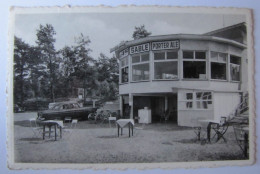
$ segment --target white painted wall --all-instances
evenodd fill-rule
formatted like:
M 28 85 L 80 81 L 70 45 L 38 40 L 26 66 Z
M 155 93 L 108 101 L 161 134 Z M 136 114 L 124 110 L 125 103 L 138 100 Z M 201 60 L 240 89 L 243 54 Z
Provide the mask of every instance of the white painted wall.
M 215 91 L 224 91 L 228 92 L 229 91 L 233 92 L 237 92 L 239 88 L 238 87 L 239 83 L 234 82 L 214 81 L 215 80 L 209 81 L 189 80 L 184 80 L 180 81 L 156 81 L 140 82 L 125 84 L 119 86 L 119 94 L 140 93 L 155 93 L 172 92 L 173 88 L 180 89 L 186 88 L 191 89 L 205 89 Z
M 201 126 L 202 123 L 198 121 L 201 120 L 212 120 L 214 116 L 213 110 L 178 110 L 178 124 L 179 126 L 196 127 Z
M 214 119 L 219 120 L 220 120 L 221 116 L 228 116 L 236 107 L 240 102 L 240 97 L 239 93 L 214 93 L 213 101 L 214 107 Z

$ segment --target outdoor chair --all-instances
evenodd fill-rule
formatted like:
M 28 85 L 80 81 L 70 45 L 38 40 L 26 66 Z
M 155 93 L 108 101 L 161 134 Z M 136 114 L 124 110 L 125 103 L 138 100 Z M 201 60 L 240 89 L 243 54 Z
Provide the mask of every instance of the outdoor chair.
M 117 120 L 115 116 L 114 118 L 111 114 L 108 119 L 109 121 L 109 126 L 111 129 L 111 122 L 114 122 L 115 126 L 116 124 L 116 120 Z
M 191 122 L 193 125 L 192 127 L 198 141 L 205 140 L 206 138 L 206 132 L 207 134 L 206 129 L 207 125 L 206 124 L 201 122 L 201 120 L 205 119 L 206 118 L 202 118 L 198 117 L 200 118 L 195 118 L 191 120 Z
M 76 128 L 78 121 L 77 119 L 72 119 L 70 128 L 73 128 L 71 129 Z
M 29 119 L 31 130 L 32 128 L 33 133 L 33 137 L 35 138 L 39 138 L 41 135 L 43 131 L 43 130 L 44 129 L 37 124 L 37 119 L 36 118 L 32 118 L 30 119 Z
M 249 149 L 248 151 L 249 146 L 248 135 L 248 131 L 245 131 L 249 129 L 248 126 L 249 125 L 238 124 L 234 124 L 233 127 L 236 140 L 236 141 L 244 156 L 244 157 L 248 157 Z
M 212 124 L 211 127 L 213 129 L 215 133 L 212 138 L 212 139 L 217 136 L 217 138 L 216 142 L 217 142 L 221 139 L 225 140 L 223 141 L 226 142 L 226 140 L 224 136 L 226 132 L 228 129 L 229 125 L 227 121 L 226 122 L 226 117 L 221 117 L 220 122 L 219 124 Z

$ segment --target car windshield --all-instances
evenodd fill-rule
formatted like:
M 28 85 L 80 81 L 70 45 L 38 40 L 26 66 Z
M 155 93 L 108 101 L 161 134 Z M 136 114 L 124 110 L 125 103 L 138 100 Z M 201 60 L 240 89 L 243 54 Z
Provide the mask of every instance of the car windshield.
M 62 105 L 54 105 L 52 108 L 52 110 L 60 110 L 62 107 Z
M 52 107 L 52 110 L 56 110 L 71 109 L 80 108 L 78 103 L 70 103 L 66 104 L 59 104 Z

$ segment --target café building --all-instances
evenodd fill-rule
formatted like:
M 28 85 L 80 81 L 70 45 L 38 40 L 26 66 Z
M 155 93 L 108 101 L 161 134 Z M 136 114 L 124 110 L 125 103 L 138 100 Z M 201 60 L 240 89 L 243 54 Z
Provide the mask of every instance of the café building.
M 195 126 L 200 119 L 210 119 L 219 120 L 222 116 L 226 116 L 232 112 L 240 102 L 242 96 L 248 91 L 247 82 L 247 63 L 246 26 L 244 22 L 236 25 L 231 26 L 200 35 L 190 34 L 176 34 L 155 36 L 151 36 L 122 43 L 111 49 L 115 53 L 119 60 L 120 78 L 119 86 L 120 104 L 120 114 L 126 118 L 133 118 L 144 115 L 147 115 L 149 122 L 153 123 L 161 121 L 162 114 L 168 115 L 167 121 L 175 123 L 181 126 Z

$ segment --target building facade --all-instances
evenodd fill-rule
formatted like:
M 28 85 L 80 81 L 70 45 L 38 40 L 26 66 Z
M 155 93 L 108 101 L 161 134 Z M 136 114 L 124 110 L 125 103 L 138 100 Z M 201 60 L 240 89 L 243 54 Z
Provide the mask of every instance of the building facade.
M 119 88 L 120 100 L 120 111 L 122 116 L 132 118 L 138 116 L 138 110 L 147 108 L 151 111 L 152 123 L 160 121 L 162 115 L 168 114 L 168 121 L 176 123 L 181 126 L 196 126 L 201 119 L 211 119 L 218 120 L 223 116 L 229 115 L 236 107 L 240 103 L 241 97 L 248 91 L 247 78 L 247 61 L 246 36 L 245 24 L 243 23 L 234 26 L 228 27 L 201 35 L 183 34 L 179 34 L 156 36 L 152 36 L 122 43 L 112 49 L 116 54 L 119 60 L 120 76 L 120 84 Z M 230 37 L 232 35 L 227 32 L 233 33 L 232 38 L 225 37 L 225 34 Z

